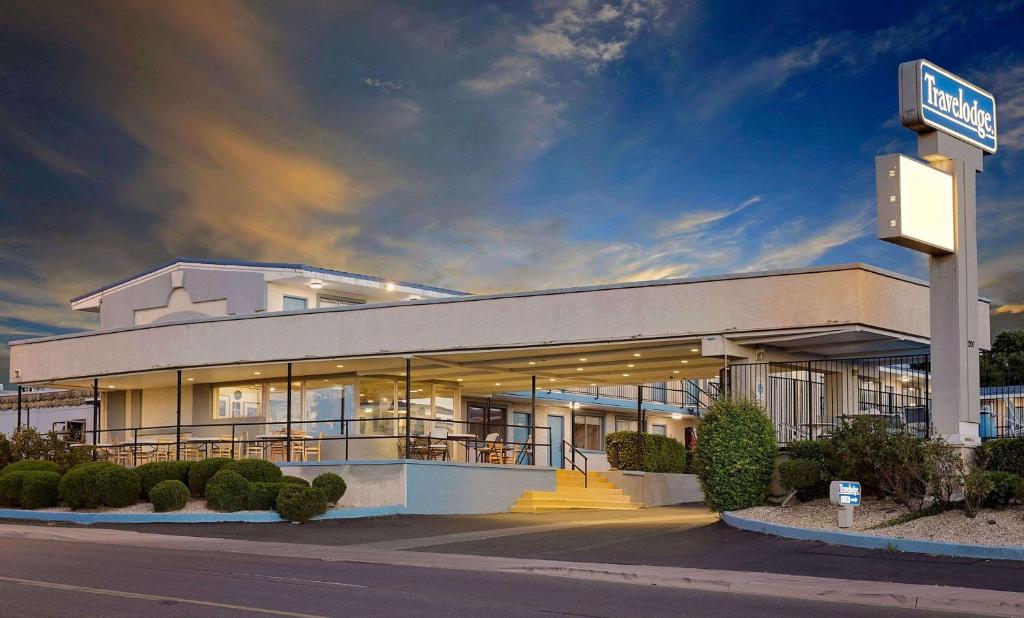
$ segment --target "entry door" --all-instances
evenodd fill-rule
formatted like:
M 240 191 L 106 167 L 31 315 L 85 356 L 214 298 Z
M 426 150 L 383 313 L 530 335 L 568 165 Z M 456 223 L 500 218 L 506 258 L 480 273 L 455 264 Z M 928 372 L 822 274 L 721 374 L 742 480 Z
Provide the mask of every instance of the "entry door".
M 531 414 L 527 412 L 514 411 L 513 416 L 513 425 L 514 425 L 512 441 L 514 442 L 515 454 L 514 463 L 521 465 L 532 465 L 533 460 L 527 444 L 531 439 L 530 432 L 531 418 Z
M 564 416 L 549 414 L 547 417 L 550 428 L 551 458 L 551 464 L 557 468 L 564 468 L 563 450 L 564 430 Z

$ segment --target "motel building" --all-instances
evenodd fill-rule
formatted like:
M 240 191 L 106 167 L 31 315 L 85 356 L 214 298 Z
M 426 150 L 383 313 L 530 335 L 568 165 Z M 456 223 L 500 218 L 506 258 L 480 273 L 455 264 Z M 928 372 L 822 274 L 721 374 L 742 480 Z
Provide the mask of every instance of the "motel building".
M 262 458 L 279 463 L 286 473 L 310 478 L 328 469 L 342 475 L 350 486 L 340 506 L 395 509 L 409 513 L 476 513 L 580 507 L 625 508 L 701 500 L 693 475 L 612 471 L 604 447 L 607 433 L 629 429 L 666 435 L 692 447 L 703 411 L 723 393 L 758 400 L 773 418 L 780 444 L 823 434 L 850 416 L 880 414 L 896 425 L 927 433 L 930 419 L 928 283 L 862 264 L 482 295 L 297 264 L 178 259 L 72 299 L 71 310 L 99 313 L 99 330 L 12 342 L 10 382 L 22 388 L 0 396 L 0 427 L 8 433 L 20 424 L 63 431 L 96 447 L 99 456 L 130 466 L 152 461 L 211 457 Z M 988 301 L 979 299 L 980 348 L 989 348 Z

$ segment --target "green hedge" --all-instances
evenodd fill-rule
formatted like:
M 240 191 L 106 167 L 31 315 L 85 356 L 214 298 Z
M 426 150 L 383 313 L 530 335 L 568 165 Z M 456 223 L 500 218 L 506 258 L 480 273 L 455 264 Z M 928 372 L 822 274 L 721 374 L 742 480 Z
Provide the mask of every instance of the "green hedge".
M 246 509 L 251 482 L 236 472 L 228 470 L 221 470 L 210 479 L 206 485 L 207 506 L 212 510 L 224 512 L 234 512 Z
M 243 460 L 233 461 L 225 465 L 222 470 L 235 472 L 251 482 L 282 482 L 283 474 L 279 467 L 273 463 L 268 461 L 255 459 L 245 459 Z
M 149 498 L 154 507 L 154 512 L 162 512 L 177 511 L 183 509 L 186 505 L 190 497 L 190 490 L 183 482 L 177 479 L 168 479 L 159 482 L 149 490 Z
M 141 480 L 143 498 L 147 498 L 152 488 L 163 481 L 168 480 L 176 480 L 187 486 L 189 479 L 189 473 L 192 463 L 187 461 L 168 461 L 164 462 L 152 462 L 138 466 L 135 470 Z
M 723 398 L 715 402 L 703 416 L 697 438 L 698 474 L 707 505 L 715 511 L 729 511 L 745 508 L 763 503 L 768 493 L 778 448 L 773 424 L 761 406 L 748 400 L 736 400 Z
M 332 505 L 336 504 L 345 493 L 347 489 L 346 483 L 342 477 L 334 473 L 327 472 L 319 475 L 312 481 L 312 487 L 323 490 L 327 498 L 328 503 Z
M 66 505 L 72 509 L 89 508 L 97 508 L 103 506 L 118 508 L 132 505 L 138 502 L 141 492 L 141 480 L 133 470 L 108 462 L 90 462 L 75 466 L 62 477 L 58 487 L 60 496 Z
M 189 470 L 188 483 L 192 494 L 198 496 L 205 496 L 207 483 L 222 467 L 233 461 L 229 458 L 218 457 L 216 458 L 209 458 L 192 463 Z
M 1024 437 L 1015 437 L 1013 438 L 1001 438 L 985 441 L 975 452 L 976 461 L 978 466 L 985 470 L 995 472 L 1008 472 L 1024 478 Z
M 277 497 L 276 504 L 276 510 L 281 517 L 291 522 L 304 523 L 316 516 L 325 513 L 328 509 L 328 498 L 322 489 L 314 487 L 307 487 L 291 484 L 284 484 Z
M 988 494 L 985 501 L 985 506 L 991 508 L 1000 508 L 1008 506 L 1015 496 L 1020 477 L 1012 473 L 1000 471 L 992 471 L 987 472 L 989 480 L 992 482 L 992 489 Z
M 0 506 L 13 507 L 18 507 L 20 493 L 25 477 L 29 472 L 25 471 L 19 472 L 16 471 L 8 474 L 0 475 Z
M 310 482 L 303 478 L 294 476 L 284 475 L 281 480 L 281 482 L 288 483 L 305 486 L 311 486 Z
M 785 490 L 789 491 L 796 490 L 798 497 L 802 500 L 810 500 L 820 497 L 820 488 L 824 482 L 826 495 L 828 488 L 827 474 L 819 462 L 808 459 L 791 459 L 780 462 L 778 467 L 780 483 Z
M 0 506 L 19 507 L 27 509 L 36 509 L 54 507 L 59 503 L 58 485 L 61 475 L 53 471 L 32 470 L 14 471 L 0 476 Z
M 626 470 L 637 470 L 651 472 L 682 473 L 687 472 L 687 451 L 681 442 L 669 437 L 647 433 L 642 434 L 642 444 L 638 437 L 638 433 L 634 431 L 619 431 L 606 434 L 605 448 L 609 463 L 613 469 Z
M 246 500 L 246 510 L 274 510 L 276 506 L 276 500 L 280 491 L 287 483 L 282 482 L 278 483 L 255 482 L 250 484 Z
M 5 466 L 0 472 L 1 475 L 17 472 L 36 471 L 51 472 L 59 474 L 63 473 L 60 467 L 57 463 L 46 460 L 24 459 Z

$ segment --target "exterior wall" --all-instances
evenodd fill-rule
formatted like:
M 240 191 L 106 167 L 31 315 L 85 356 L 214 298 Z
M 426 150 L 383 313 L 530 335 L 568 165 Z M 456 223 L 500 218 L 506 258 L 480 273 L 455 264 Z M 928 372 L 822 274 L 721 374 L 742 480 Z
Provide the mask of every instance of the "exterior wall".
M 297 476 L 311 480 L 323 472 L 334 472 L 346 480 L 348 488 L 339 505 L 356 507 L 405 506 L 409 514 L 477 514 L 506 512 L 526 490 L 553 491 L 555 487 L 555 473 L 553 468 L 539 467 L 517 467 L 481 464 L 468 464 L 451 462 L 384 461 L 380 462 L 333 462 L 279 465 L 285 474 Z
M 863 325 L 922 338 L 928 338 L 927 286 L 858 266 L 707 280 L 688 280 L 530 293 L 366 305 L 294 314 L 263 314 L 240 318 L 223 318 L 184 324 L 164 324 L 121 331 L 85 333 L 11 344 L 11 371 L 20 370 L 22 383 L 145 371 L 168 367 L 188 367 L 312 358 L 374 356 L 444 351 L 653 339 L 829 325 Z
M 92 419 L 93 411 L 91 405 L 69 407 L 24 409 L 22 413 L 22 421 L 23 425 L 27 424 L 43 433 L 50 431 L 56 423 L 62 423 L 66 421 L 78 420 L 85 421 L 87 430 L 91 432 L 93 425 Z M 0 414 L 0 432 L 10 435 L 17 429 L 17 410 L 2 410 Z
M 616 470 L 607 472 L 608 479 L 620 488 L 635 501 L 640 502 L 647 506 L 660 506 L 686 503 L 703 502 L 704 498 L 697 477 L 691 474 L 654 473 Z

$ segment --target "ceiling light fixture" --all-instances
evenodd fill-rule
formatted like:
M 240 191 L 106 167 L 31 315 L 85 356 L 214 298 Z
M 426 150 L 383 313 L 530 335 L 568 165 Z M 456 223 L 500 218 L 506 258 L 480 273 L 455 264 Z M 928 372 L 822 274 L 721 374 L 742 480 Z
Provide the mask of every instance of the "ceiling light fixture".
M 345 366 L 342 364 L 338 364 L 337 366 L 336 364 L 336 368 L 342 368 Z
M 549 382 L 555 382 L 556 380 L 555 378 L 551 378 L 550 377 Z
M 700 350 L 697 348 L 692 348 L 691 347 L 690 352 L 694 353 L 698 353 Z
M 578 371 L 582 371 L 585 369 L 581 367 L 577 367 L 576 370 Z
M 587 362 L 587 358 L 583 357 L 582 357 L 578 359 L 580 360 L 578 361 L 583 362 Z
M 632 368 L 636 366 L 633 364 L 627 364 L 627 367 Z
M 501 383 L 499 382 L 494 383 L 495 386 L 501 386 Z
M 254 375 L 261 375 L 261 372 L 259 371 L 253 371 Z
M 534 361 L 529 361 L 528 365 L 534 365 L 537 363 Z
M 309 283 L 309 287 L 315 290 L 319 290 L 323 287 L 323 283 L 319 281 L 315 280 Z
M 395 284 L 391 282 L 387 282 L 385 286 L 386 290 L 389 291 L 393 291 L 395 288 Z
M 641 357 L 641 353 L 633 353 L 633 356 L 636 357 Z
M 188 380 L 186 381 L 193 381 L 196 379 L 192 377 L 190 377 L 186 379 Z
M 675 420 L 681 420 L 683 417 L 683 415 L 678 413 L 674 413 L 671 417 Z
M 624 377 L 628 377 L 631 375 L 628 373 L 623 373 L 622 376 Z
M 681 360 L 680 362 L 683 364 L 686 364 L 690 361 L 686 360 Z

